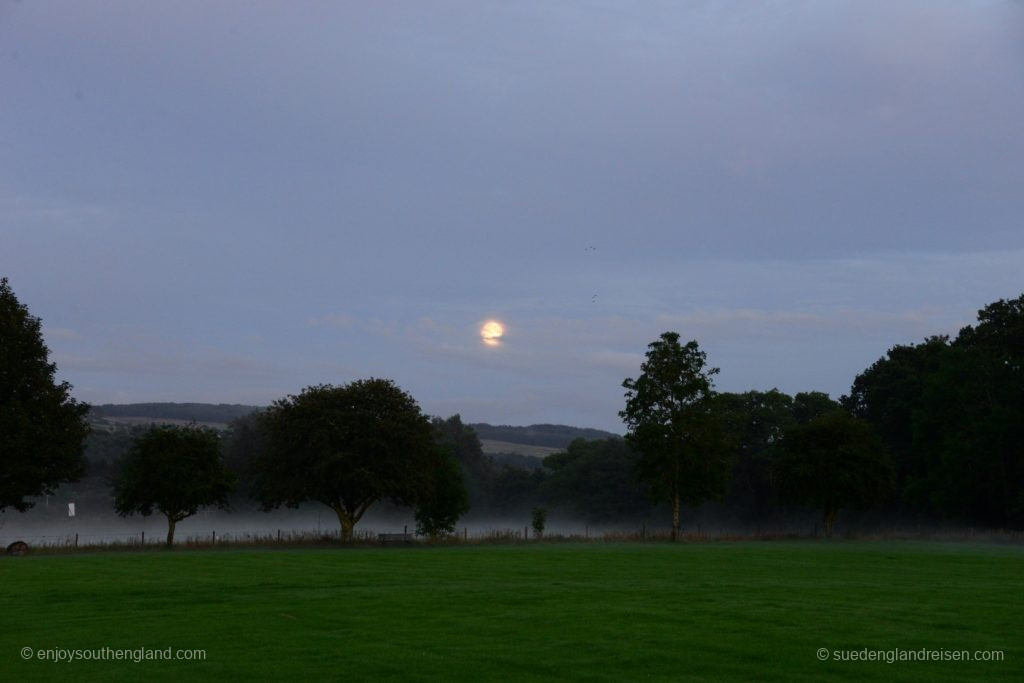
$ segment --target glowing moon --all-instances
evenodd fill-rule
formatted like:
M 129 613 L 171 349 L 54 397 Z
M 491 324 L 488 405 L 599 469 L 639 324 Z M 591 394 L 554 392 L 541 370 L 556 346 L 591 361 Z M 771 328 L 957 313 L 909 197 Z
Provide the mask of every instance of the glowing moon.
M 489 346 L 496 346 L 500 343 L 500 339 L 504 333 L 504 328 L 501 323 L 492 320 L 485 323 L 480 330 L 480 335 L 484 343 Z

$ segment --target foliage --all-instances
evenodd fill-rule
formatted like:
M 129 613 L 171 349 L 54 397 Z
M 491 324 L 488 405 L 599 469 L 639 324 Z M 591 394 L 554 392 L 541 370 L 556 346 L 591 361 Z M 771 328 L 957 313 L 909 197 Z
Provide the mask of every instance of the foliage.
M 484 455 L 480 441 L 474 429 L 461 421 L 461 417 L 457 414 L 445 419 L 434 417 L 431 421 L 437 443 L 449 449 L 451 453 L 461 468 L 469 498 L 469 504 L 474 509 L 479 509 L 487 505 L 487 489 L 495 474 L 495 469 L 490 459 Z
M 155 510 L 166 516 L 168 523 L 167 545 L 173 544 L 175 524 L 208 506 L 227 507 L 228 497 L 234 485 L 234 477 L 223 461 L 219 434 L 209 429 L 166 425 L 152 427 L 137 438 L 120 466 L 113 483 L 116 512 L 123 516 L 138 513 L 148 517 Z
M 729 446 L 720 413 L 716 409 L 711 378 L 719 369 L 706 367 L 706 357 L 695 340 L 681 346 L 678 333 L 666 332 L 656 341 L 650 344 L 638 379 L 625 379 L 623 386 L 626 390 L 626 407 L 620 414 L 628 429 L 626 440 L 639 454 L 636 465 L 637 474 L 656 500 L 668 500 L 673 506 L 672 538 L 679 538 L 681 500 L 695 505 L 706 499 L 720 497 L 724 491 L 729 471 Z
M 566 451 L 549 455 L 542 461 L 548 474 L 541 486 L 544 500 L 553 505 L 566 507 L 590 522 L 607 522 L 648 516 L 650 506 L 636 477 L 634 463 L 636 455 L 621 437 L 590 441 L 579 439 L 574 440 Z
M 868 423 L 838 411 L 824 414 L 803 425 L 795 426 L 787 432 L 781 441 L 781 452 L 775 463 L 774 472 L 779 481 L 782 494 L 787 500 L 819 509 L 823 512 L 826 535 L 831 536 L 836 513 L 842 508 L 863 507 L 882 500 L 891 482 L 891 466 L 879 439 Z
M 546 526 L 547 512 L 545 508 L 539 507 L 534 507 L 531 512 L 531 527 L 534 533 L 538 537 L 542 537 Z
M 6 278 L 0 281 L 0 512 L 9 507 L 22 512 L 33 505 L 29 498 L 53 493 L 60 484 L 77 480 L 84 472 L 83 443 L 89 432 L 87 418 L 88 406 L 70 397 L 71 386 L 66 382 L 57 383 L 55 379 L 56 365 L 49 361 L 49 350 L 42 339 L 40 319 L 31 315 L 26 306 L 19 303 Z
M 770 472 L 783 433 L 796 424 L 793 397 L 775 389 L 765 392 L 757 391 L 718 394 L 716 402 L 730 436 L 733 449 L 732 467 L 726 499 L 726 504 L 744 520 L 762 520 L 776 510 L 778 495 Z
M 236 495 L 240 497 L 252 497 L 255 483 L 257 459 L 265 444 L 265 438 L 261 425 L 259 413 L 251 413 L 231 420 L 224 439 L 225 462 L 237 478 Z
M 469 510 L 469 499 L 464 480 L 461 466 L 447 448 L 439 446 L 434 449 L 435 463 L 431 466 L 429 488 L 420 494 L 415 513 L 418 534 L 426 535 L 434 539 L 441 535 L 454 532 L 459 518 Z
M 431 485 L 436 445 L 432 426 L 413 398 L 388 379 L 367 379 L 341 386 L 321 385 L 308 387 L 301 394 L 276 401 L 259 419 L 266 443 L 257 459 L 253 494 L 266 510 L 285 505 L 295 507 L 305 501 L 316 501 L 331 507 L 338 516 L 343 539 L 350 540 L 354 526 L 372 505 L 386 498 L 403 505 L 415 505 Z
M 545 478 L 545 472 L 541 469 L 530 471 L 517 467 L 506 465 L 501 465 L 496 468 L 495 474 L 490 483 L 488 494 L 492 512 L 503 514 L 517 513 L 529 509 L 541 501 L 541 487 Z
M 849 397 L 842 399 L 849 410 L 873 424 L 894 458 L 899 503 L 907 510 L 992 526 L 1024 527 L 1024 295 L 1016 299 L 995 301 L 978 312 L 978 324 L 962 328 L 955 340 L 934 336 L 915 346 L 897 346 L 856 378 Z

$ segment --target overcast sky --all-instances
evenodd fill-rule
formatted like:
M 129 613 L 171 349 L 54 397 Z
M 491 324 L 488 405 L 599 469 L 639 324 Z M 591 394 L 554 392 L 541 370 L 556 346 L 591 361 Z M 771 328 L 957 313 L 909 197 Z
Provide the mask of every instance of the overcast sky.
M 307 386 L 375 376 L 393 378 L 430 413 L 496 423 L 559 422 L 621 431 L 622 379 L 637 376 L 646 345 L 667 329 L 701 342 L 721 389 L 847 392 L 853 377 L 893 346 L 960 329 L 984 304 L 1024 292 L 1024 3 L 984 1 L 644 2 L 100 2 L 0 1 L 0 272 L 43 324 L 47 343 L 76 397 L 91 402 L 180 401 L 266 403 Z M 499 347 L 481 344 L 479 326 L 491 317 L 507 326 Z

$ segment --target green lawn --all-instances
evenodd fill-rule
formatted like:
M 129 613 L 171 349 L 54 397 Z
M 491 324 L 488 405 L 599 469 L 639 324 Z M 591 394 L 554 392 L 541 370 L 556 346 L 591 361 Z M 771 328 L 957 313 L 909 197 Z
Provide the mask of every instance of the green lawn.
M 318 550 L 119 552 L 0 559 L 0 679 L 127 679 L 471 680 L 580 679 L 622 681 L 640 679 L 853 680 L 1024 679 L 1024 548 L 977 544 L 820 541 L 679 544 L 570 544 Z M 205 648 L 206 661 L 54 661 L 22 660 L 23 649 Z M 818 661 L 818 650 L 1004 650 L 1003 662 L 906 662 Z

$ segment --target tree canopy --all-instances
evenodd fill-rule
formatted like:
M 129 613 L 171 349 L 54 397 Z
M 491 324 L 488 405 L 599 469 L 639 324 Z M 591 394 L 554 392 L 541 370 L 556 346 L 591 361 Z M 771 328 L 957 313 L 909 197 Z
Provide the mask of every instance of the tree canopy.
M 90 430 L 86 418 L 89 406 L 70 397 L 71 384 L 55 381 L 56 365 L 49 360 L 49 351 L 42 338 L 40 319 L 31 315 L 26 306 L 19 303 L 6 278 L 0 281 L 0 512 L 9 507 L 23 512 L 33 505 L 29 498 L 53 493 L 60 484 L 77 480 L 84 472 L 83 443 Z
M 389 380 L 371 378 L 340 386 L 320 385 L 309 387 L 300 394 L 277 401 L 260 416 L 264 444 L 256 462 L 254 495 L 267 510 L 283 505 L 294 507 L 305 501 L 317 501 L 333 509 L 338 516 L 343 540 L 351 539 L 354 527 L 372 505 L 386 498 L 403 505 L 416 505 L 434 482 L 432 469 L 437 462 L 433 427 L 413 398 Z
M 460 465 L 447 448 L 439 446 L 434 451 L 435 461 L 430 468 L 428 485 L 417 495 L 415 518 L 417 525 L 417 533 L 428 536 L 432 539 L 454 532 L 459 518 L 469 510 L 469 498 Z
M 1024 295 L 1016 299 L 996 301 L 979 311 L 977 325 L 964 327 L 952 342 L 948 337 L 933 337 L 913 346 L 896 346 L 854 380 L 850 395 L 842 400 L 847 408 L 874 425 L 895 460 L 897 501 L 905 510 L 992 526 L 1024 527 Z
M 590 522 L 610 522 L 644 517 L 651 511 L 643 490 L 635 475 L 635 453 L 621 437 L 587 441 L 579 437 L 564 451 L 547 456 L 543 462 L 548 475 L 541 485 L 544 499 L 551 505 L 565 507 Z
M 167 545 L 172 546 L 176 524 L 207 506 L 226 508 L 235 479 L 222 458 L 220 438 L 215 431 L 202 428 L 164 425 L 151 427 L 137 438 L 119 467 L 113 483 L 116 511 L 123 516 L 134 514 L 150 515 L 155 509 L 168 519 Z
M 636 464 L 637 474 L 656 500 L 668 500 L 673 507 L 672 538 L 677 540 L 680 529 L 680 511 L 682 500 L 695 505 L 707 499 L 720 497 L 724 491 L 729 471 L 729 448 L 723 423 L 715 406 L 712 378 L 719 369 L 707 367 L 705 354 L 695 340 L 681 346 L 677 332 L 667 332 L 650 344 L 638 378 L 624 380 L 626 407 L 620 414 L 628 430 L 626 440 L 639 454 Z
M 790 501 L 822 510 L 826 536 L 831 536 L 836 515 L 841 508 L 862 507 L 883 500 L 891 481 L 891 466 L 880 441 L 869 424 L 840 411 L 829 411 L 805 424 L 792 427 L 782 438 L 780 456 L 776 459 L 774 469 L 783 497 Z

